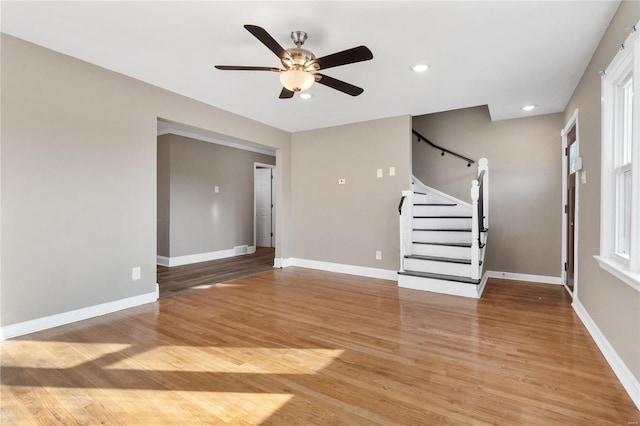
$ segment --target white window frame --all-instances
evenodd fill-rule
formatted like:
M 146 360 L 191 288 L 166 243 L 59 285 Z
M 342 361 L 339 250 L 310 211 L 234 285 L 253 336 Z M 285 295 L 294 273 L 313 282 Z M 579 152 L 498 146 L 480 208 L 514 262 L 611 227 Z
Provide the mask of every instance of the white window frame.
M 640 292 L 640 118 L 640 31 L 634 31 L 627 39 L 602 76 L 602 117 L 601 166 L 601 212 L 600 235 L 600 255 L 595 257 L 601 267 Z M 618 211 L 616 204 L 616 176 L 631 167 L 631 190 L 630 250 L 628 257 L 616 253 L 616 245 L 617 231 L 616 226 Z M 633 77 L 633 99 L 631 165 L 619 166 L 617 162 L 618 155 L 615 150 L 620 147 L 615 141 L 622 129 L 622 122 L 617 113 L 620 109 L 621 101 L 618 95 L 622 83 L 627 80 L 630 72 Z

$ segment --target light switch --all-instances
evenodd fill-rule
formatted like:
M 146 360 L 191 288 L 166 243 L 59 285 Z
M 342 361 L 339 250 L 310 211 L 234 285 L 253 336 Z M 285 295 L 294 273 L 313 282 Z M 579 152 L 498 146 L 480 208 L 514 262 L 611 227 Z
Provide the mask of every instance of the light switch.
M 219 186 L 214 186 L 214 191 L 215 193 L 219 193 Z
M 395 176 L 395 167 L 390 167 L 389 170 L 389 176 Z
M 132 270 L 132 279 L 133 281 L 140 280 L 141 278 L 141 267 L 133 267 Z
M 383 170 L 379 168 L 378 170 L 377 168 L 377 178 L 382 178 L 383 176 Z

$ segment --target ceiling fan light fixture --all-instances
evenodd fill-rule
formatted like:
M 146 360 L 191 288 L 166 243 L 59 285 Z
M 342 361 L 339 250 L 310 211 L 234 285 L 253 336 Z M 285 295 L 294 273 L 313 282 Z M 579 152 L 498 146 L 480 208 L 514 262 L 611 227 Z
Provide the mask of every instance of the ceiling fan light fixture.
M 297 92 L 301 92 L 307 90 L 312 86 L 315 81 L 314 75 L 306 71 L 298 70 L 286 70 L 288 71 L 281 72 L 279 77 L 282 84 L 285 88 L 291 91 Z

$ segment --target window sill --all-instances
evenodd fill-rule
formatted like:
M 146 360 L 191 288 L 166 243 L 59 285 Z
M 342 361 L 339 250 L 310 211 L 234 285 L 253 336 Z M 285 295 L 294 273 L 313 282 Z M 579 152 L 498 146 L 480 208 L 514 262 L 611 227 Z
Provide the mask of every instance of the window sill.
M 612 259 L 600 256 L 593 256 L 598 262 L 600 267 L 613 275 L 640 293 L 640 273 L 636 272 L 631 272 L 628 268 Z

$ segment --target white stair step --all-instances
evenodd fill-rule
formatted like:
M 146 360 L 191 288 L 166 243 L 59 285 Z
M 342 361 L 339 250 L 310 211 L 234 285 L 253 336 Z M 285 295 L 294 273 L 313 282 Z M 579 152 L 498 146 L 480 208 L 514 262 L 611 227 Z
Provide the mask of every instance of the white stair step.
M 413 198 L 414 204 L 417 203 L 427 203 L 429 202 L 427 198 L 427 193 L 423 192 L 415 191 L 413 193 Z
M 412 256 L 405 256 L 403 265 L 405 270 L 409 270 L 423 272 L 470 277 L 471 273 L 471 261 L 467 259 L 462 259 L 428 256 L 410 255 Z
M 412 221 L 413 228 L 470 228 L 472 219 L 470 216 L 418 216 L 414 214 Z
M 420 228 L 414 228 L 412 232 L 412 242 L 430 242 L 453 243 L 471 243 L 471 232 L 469 228 L 461 229 L 442 229 Z M 481 232 L 481 242 L 486 243 L 486 232 Z
M 479 298 L 483 290 L 480 280 L 473 280 L 462 277 L 453 276 L 438 274 L 423 273 L 416 271 L 407 270 L 398 273 L 398 287 L 419 290 L 473 298 Z
M 415 189 L 414 196 L 417 194 L 421 196 L 420 198 L 414 197 L 414 203 L 423 203 L 421 202 L 430 203 L 451 203 L 456 201 L 439 193 L 428 190 Z M 418 200 L 426 200 L 424 201 L 416 201 Z
M 437 243 L 429 242 L 419 243 L 414 242 L 412 245 L 412 255 L 433 256 L 459 258 L 470 258 L 471 248 L 471 243 Z
M 416 216 L 426 216 L 449 215 L 458 215 L 462 216 L 464 215 L 471 216 L 471 210 L 467 207 L 462 205 L 450 203 L 414 203 L 412 213 Z
M 463 230 L 448 230 L 422 229 L 414 229 L 412 233 L 412 241 L 417 242 L 441 242 L 464 243 L 471 243 L 471 232 Z

